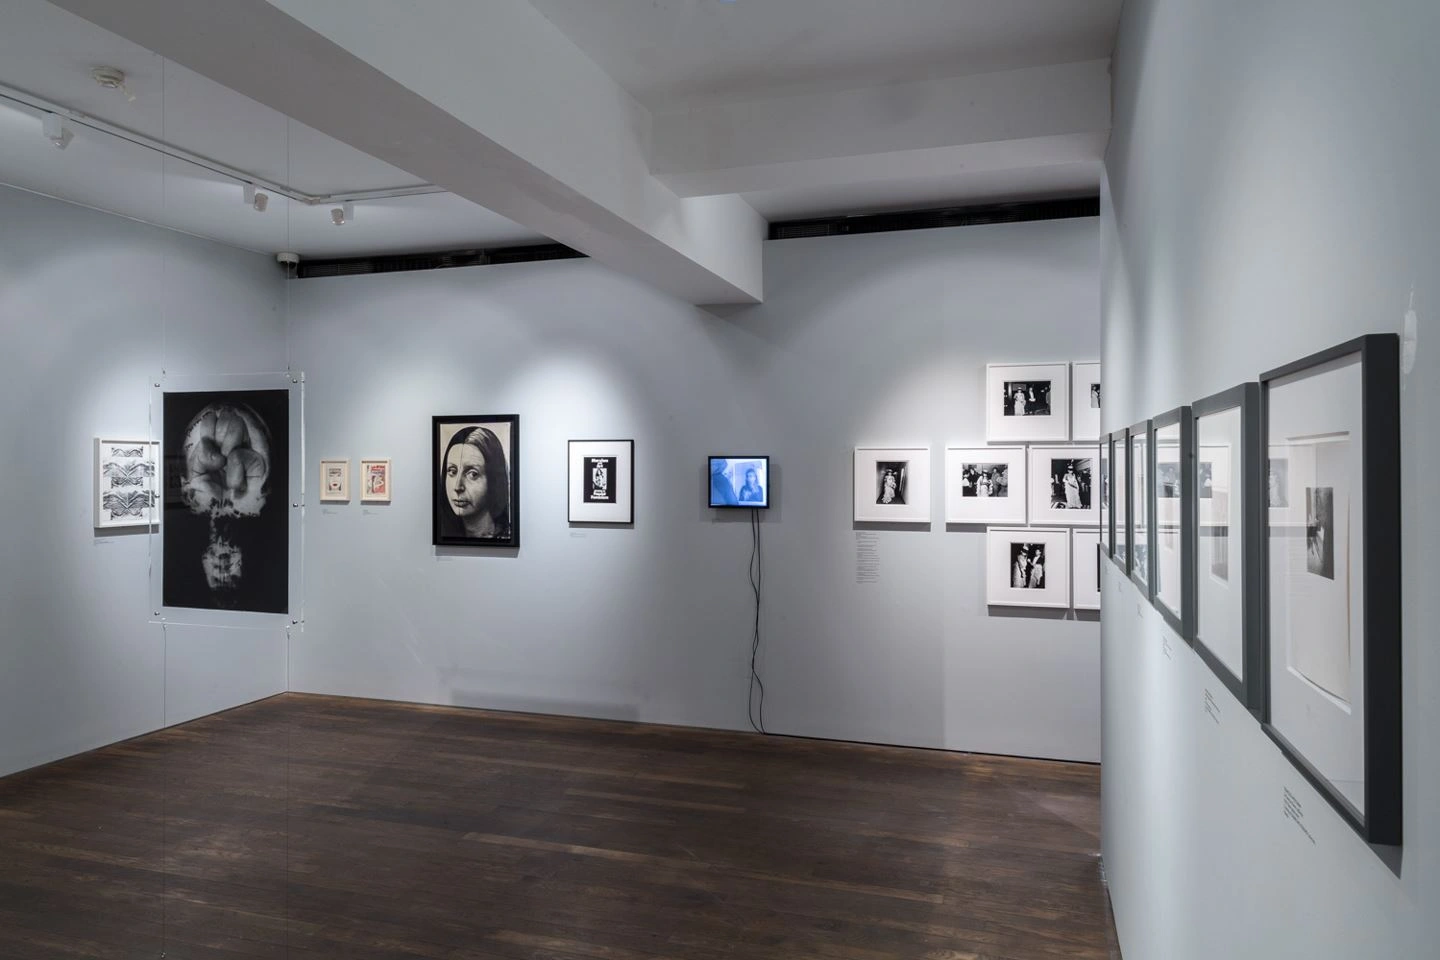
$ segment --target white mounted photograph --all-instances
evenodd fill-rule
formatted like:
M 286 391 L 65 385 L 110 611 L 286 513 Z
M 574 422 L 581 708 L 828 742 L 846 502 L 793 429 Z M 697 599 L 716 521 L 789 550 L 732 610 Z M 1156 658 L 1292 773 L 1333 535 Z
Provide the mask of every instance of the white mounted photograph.
M 1029 448 L 1029 523 L 1097 527 L 1100 521 L 1099 492 L 1096 484 L 1098 451 L 1095 445 L 1079 446 L 1036 446 Z
M 945 457 L 946 511 L 945 522 L 951 524 L 1023 524 L 1027 522 L 1027 457 L 1025 447 L 946 448 Z
M 1071 364 L 1071 409 L 1072 423 L 1070 440 L 1078 441 L 1098 441 L 1101 427 L 1101 364 L 1097 362 Z
M 1071 597 L 1071 532 L 1067 530 L 1022 528 L 988 528 L 987 533 L 987 605 L 1008 606 L 1069 609 Z
M 854 521 L 927 524 L 931 521 L 930 452 L 929 447 L 857 447 L 854 451 Z
M 147 440 L 96 438 L 95 443 L 94 526 L 98 531 L 152 526 L 158 522 L 157 497 L 158 444 Z
M 320 502 L 346 502 L 350 501 L 350 461 L 346 459 L 322 459 L 320 463 L 319 498 Z
M 1102 549 L 1099 532 L 1088 530 L 1075 530 L 1072 535 L 1073 608 L 1077 610 L 1101 610 L 1101 553 Z
M 633 524 L 634 480 L 634 440 L 571 440 L 568 444 L 568 522 L 573 523 Z
M 1070 439 L 1070 368 L 1068 363 L 1045 364 L 987 364 L 986 393 L 986 440 L 990 443 L 1063 442 Z

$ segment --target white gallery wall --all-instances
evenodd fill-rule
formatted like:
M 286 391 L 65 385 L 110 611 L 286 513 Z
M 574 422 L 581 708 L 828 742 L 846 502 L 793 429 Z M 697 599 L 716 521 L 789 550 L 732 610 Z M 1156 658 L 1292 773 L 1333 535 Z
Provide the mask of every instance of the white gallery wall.
M 149 538 L 144 531 L 98 534 L 92 527 L 94 437 L 143 438 L 150 435 L 150 386 L 164 369 L 174 376 L 285 370 L 284 283 L 272 259 L 0 186 L 0 448 L 8 454 L 0 496 L 0 776 L 5 774 L 285 690 L 285 629 L 160 626 L 150 607 Z
M 1404 331 L 1413 307 L 1414 355 L 1402 392 L 1404 846 L 1400 852 L 1370 849 L 1306 782 L 1191 650 L 1173 636 L 1115 567 L 1106 571 L 1104 636 L 1104 854 L 1120 940 L 1127 960 L 1435 957 L 1440 928 L 1440 697 L 1439 594 L 1432 583 L 1440 562 L 1440 437 L 1434 425 L 1440 402 L 1434 316 L 1440 307 L 1440 189 L 1440 147 L 1433 38 L 1440 34 L 1440 6 L 1429 0 L 1356 4 L 1331 0 L 1129 0 L 1125 6 L 1115 64 L 1115 119 L 1102 217 L 1107 428 L 1115 429 L 1256 377 L 1260 372 L 1362 334 Z M 1301 824 L 1285 817 L 1285 791 L 1300 801 Z M 1219 702 L 1218 720 L 1203 708 L 1207 692 Z
M 708 454 L 770 454 L 773 508 L 762 517 L 765 726 L 774 732 L 1085 760 L 1099 759 L 1099 627 L 1059 611 L 987 611 L 981 528 L 945 529 L 941 472 L 946 444 L 984 444 L 984 366 L 989 361 L 1096 360 L 1099 340 L 1098 223 L 1087 219 L 767 243 L 765 304 L 706 312 L 585 260 L 288 282 L 291 362 L 307 374 L 307 471 L 315 476 L 320 458 L 393 458 L 394 503 L 310 504 L 305 525 L 305 625 L 290 646 L 294 690 L 744 729 L 753 611 L 749 517 L 706 508 Z M 512 552 L 431 546 L 430 416 L 520 414 L 522 546 Z M 931 446 L 934 522 L 927 528 L 854 528 L 850 453 L 855 445 Z M 610 438 L 636 439 L 635 527 L 593 528 L 566 524 L 566 442 Z M 857 583 L 857 533 L 878 537 L 879 582 Z

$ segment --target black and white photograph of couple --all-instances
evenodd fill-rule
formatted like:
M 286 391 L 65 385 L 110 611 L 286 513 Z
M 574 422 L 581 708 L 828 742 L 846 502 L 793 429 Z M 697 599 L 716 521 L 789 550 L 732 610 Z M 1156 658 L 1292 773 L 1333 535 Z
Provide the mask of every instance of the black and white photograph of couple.
M 967 498 L 1009 497 L 1009 465 L 1005 463 L 965 463 L 962 470 L 963 477 L 962 496 Z
M 903 505 L 907 503 L 908 461 L 876 461 L 876 505 Z
M 1003 401 L 1003 412 L 1006 417 L 1051 416 L 1051 380 L 1018 380 L 1004 382 Z
M 1086 510 L 1091 509 L 1092 497 L 1092 461 L 1088 458 L 1052 458 L 1050 470 L 1051 480 L 1051 509 Z
M 1334 542 L 1335 526 L 1334 487 L 1306 487 L 1306 522 L 1307 572 L 1332 580 L 1335 580 L 1335 546 Z
M 1041 543 L 1014 542 L 1010 546 L 1010 579 L 1012 588 L 1029 589 L 1045 589 L 1045 545 Z

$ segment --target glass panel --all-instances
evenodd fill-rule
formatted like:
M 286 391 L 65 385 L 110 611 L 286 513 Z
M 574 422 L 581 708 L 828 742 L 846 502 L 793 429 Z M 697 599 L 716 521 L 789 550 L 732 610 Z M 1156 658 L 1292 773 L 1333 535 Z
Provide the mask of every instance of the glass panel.
M 1111 537 L 1110 525 L 1111 509 L 1110 502 L 1112 481 L 1110 469 L 1110 455 L 1111 445 L 1108 437 L 1099 444 L 1099 478 L 1100 542 L 1103 549 L 1108 549 Z
M 1242 410 L 1238 406 L 1196 419 L 1196 476 L 1198 532 L 1196 547 L 1196 640 L 1212 652 L 1237 679 L 1244 680 L 1244 654 L 1243 585 L 1245 581 L 1244 558 L 1243 503 Z
M 1132 575 L 1142 582 L 1149 583 L 1149 548 L 1147 518 L 1149 506 L 1147 436 L 1131 436 L 1131 475 L 1132 491 L 1131 504 L 1133 514 L 1131 548 L 1133 552 Z
M 1157 600 L 1177 618 L 1182 617 L 1182 497 L 1180 442 L 1181 438 L 1180 424 L 1176 423 L 1155 430 L 1156 478 L 1156 558 L 1155 571 Z
M 1271 383 L 1268 390 L 1269 617 L 1272 725 L 1363 815 L 1364 811 L 1364 514 L 1361 508 L 1364 483 L 1360 354 Z
M 1115 512 L 1115 521 L 1116 541 L 1114 547 L 1114 555 L 1116 560 L 1123 568 L 1128 560 L 1132 536 L 1129 511 L 1129 456 L 1128 443 L 1123 434 L 1116 437 L 1114 448 L 1117 459 L 1113 473 L 1115 480 L 1113 495 L 1113 508 Z

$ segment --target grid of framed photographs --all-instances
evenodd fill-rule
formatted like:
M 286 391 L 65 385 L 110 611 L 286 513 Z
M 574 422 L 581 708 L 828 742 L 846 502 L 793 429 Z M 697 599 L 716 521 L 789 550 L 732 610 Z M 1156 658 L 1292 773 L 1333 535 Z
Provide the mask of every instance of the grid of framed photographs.
M 1370 844 L 1396 845 L 1402 842 L 1401 749 L 1399 339 L 1393 333 L 1362 337 L 1260 375 L 1259 382 L 1244 384 L 1109 435 L 1111 554 L 1179 636 L 1186 640 L 1324 799 Z

